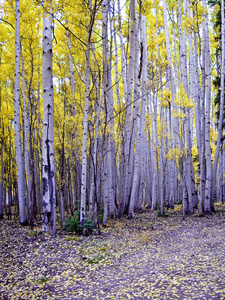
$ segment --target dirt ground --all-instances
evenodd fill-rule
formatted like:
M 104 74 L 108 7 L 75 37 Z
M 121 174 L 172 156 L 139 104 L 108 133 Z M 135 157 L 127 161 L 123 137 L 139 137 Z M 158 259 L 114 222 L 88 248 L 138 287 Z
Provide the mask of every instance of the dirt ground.
M 102 234 L 83 237 L 64 233 L 59 228 L 57 236 L 53 238 L 40 232 L 39 223 L 33 231 L 26 227 L 19 226 L 17 220 L 10 221 L 4 220 L 0 222 L 0 299 L 66 299 L 70 300 L 97 299 L 197 299 L 225 299 L 225 205 L 216 205 L 217 213 L 199 218 L 197 212 L 183 220 L 180 206 L 176 207 L 175 211 L 167 211 L 168 217 L 158 219 L 156 211 L 154 216 L 148 211 L 136 215 L 134 220 L 129 220 L 125 218 L 121 220 L 109 220 L 106 228 L 102 228 Z

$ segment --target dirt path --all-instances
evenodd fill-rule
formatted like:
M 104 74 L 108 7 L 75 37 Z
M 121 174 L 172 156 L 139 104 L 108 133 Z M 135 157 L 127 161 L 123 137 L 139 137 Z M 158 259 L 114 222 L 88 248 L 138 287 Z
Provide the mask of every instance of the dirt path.
M 0 299 L 118 299 L 219 299 L 225 299 L 225 215 L 221 208 L 219 213 L 202 218 L 191 216 L 183 221 L 179 213 L 169 212 L 169 218 L 156 218 L 153 223 L 155 230 L 151 230 L 151 220 L 148 213 L 138 215 L 135 220 L 109 221 L 109 227 L 103 230 L 102 236 L 80 237 L 59 234 L 54 240 L 50 237 L 28 229 L 16 226 L 15 222 L 5 221 L 1 223 L 0 286 Z

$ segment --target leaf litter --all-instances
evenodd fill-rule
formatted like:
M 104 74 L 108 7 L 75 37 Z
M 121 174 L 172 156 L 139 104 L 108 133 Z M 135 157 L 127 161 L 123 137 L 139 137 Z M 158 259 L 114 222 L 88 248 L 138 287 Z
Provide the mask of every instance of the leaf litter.
M 40 232 L 40 224 L 33 230 L 19 225 L 17 220 L 9 221 L 4 219 L 0 224 L 1 229 L 0 236 L 1 249 L 0 260 L 0 299 L 78 299 L 183 299 L 218 299 L 225 299 L 225 222 L 224 205 L 217 205 L 217 213 L 200 219 L 196 213 L 183 219 L 179 211 L 167 211 L 168 218 L 153 218 L 148 210 L 135 216 L 134 220 L 129 220 L 125 218 L 118 220 L 108 220 L 107 228 L 102 228 L 102 235 L 95 235 L 84 237 L 66 234 L 58 228 L 58 235 L 54 238 Z

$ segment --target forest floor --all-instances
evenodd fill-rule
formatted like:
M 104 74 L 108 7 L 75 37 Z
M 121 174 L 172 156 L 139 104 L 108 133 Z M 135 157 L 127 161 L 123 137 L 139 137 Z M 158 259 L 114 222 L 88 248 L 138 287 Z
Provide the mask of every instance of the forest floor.
M 175 211 L 167 211 L 168 217 L 164 218 L 153 217 L 149 211 L 136 215 L 134 220 L 123 219 L 119 220 L 109 220 L 106 228 L 102 228 L 102 234 L 85 237 L 64 233 L 59 230 L 57 235 L 54 239 L 47 234 L 42 234 L 38 225 L 33 231 L 26 227 L 19 226 L 17 220 L 4 220 L 0 222 L 0 299 L 60 299 L 69 300 L 98 299 L 102 300 L 111 299 L 199 299 L 225 299 L 225 205 L 216 205 L 217 213 L 199 218 L 197 212 L 183 220 L 179 205 Z

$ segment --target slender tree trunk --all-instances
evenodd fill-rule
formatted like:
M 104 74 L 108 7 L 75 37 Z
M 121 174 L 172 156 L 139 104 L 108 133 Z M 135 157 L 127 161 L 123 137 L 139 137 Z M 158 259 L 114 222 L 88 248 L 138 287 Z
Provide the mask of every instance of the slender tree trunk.
M 219 112 L 220 110 L 218 131 L 216 153 L 214 160 L 213 168 L 212 183 L 212 199 L 213 203 L 215 202 L 216 194 L 216 178 L 218 162 L 221 145 L 221 139 L 223 131 L 223 125 L 224 117 L 223 119 L 224 113 L 224 84 L 225 76 L 224 78 L 225 68 L 225 30 L 224 5 L 224 1 L 221 1 L 221 11 L 222 29 L 222 33 L 221 31 L 222 36 L 222 40 L 221 59 L 221 77 L 220 98 L 220 105 Z
M 204 25 L 205 29 L 203 32 L 203 36 L 205 33 L 205 37 L 203 37 L 203 42 L 205 38 L 205 44 L 204 42 L 203 47 L 205 47 L 205 58 L 206 70 L 206 90 L 205 99 L 206 103 L 205 118 L 205 139 L 206 161 L 206 173 L 205 194 L 205 213 L 211 213 L 213 207 L 211 199 L 211 190 L 212 168 L 211 156 L 210 135 L 210 116 L 211 94 L 211 60 L 209 42 L 208 21 L 208 16 L 206 16 L 206 20 Z M 203 0 L 203 4 L 207 9 L 206 5 L 206 1 L 204 0 Z
M 70 82 L 72 91 L 75 95 L 75 79 L 74 75 L 73 60 L 71 50 L 71 43 L 70 36 L 68 32 L 66 32 L 67 39 L 69 52 L 69 64 L 70 78 Z M 73 101 L 73 107 L 72 105 L 73 111 L 73 115 L 76 115 L 76 111 L 75 106 Z
M 165 0 L 163 0 L 163 4 L 164 26 L 165 34 L 166 46 L 167 60 L 169 61 L 169 65 L 167 69 L 168 71 L 168 76 L 170 84 L 171 96 L 172 100 L 170 105 L 169 103 L 169 126 L 170 134 L 174 136 L 174 140 L 171 139 L 169 147 L 173 149 L 175 145 L 178 148 L 180 148 L 180 140 L 179 125 L 179 121 L 177 117 L 173 117 L 172 114 L 172 110 L 176 111 L 175 96 L 176 92 L 177 78 L 176 61 L 175 62 L 175 71 L 173 75 L 172 64 L 171 52 L 170 48 L 169 35 L 167 11 L 167 5 Z M 176 193 L 175 189 L 176 185 L 175 174 L 175 162 L 171 161 L 170 171 L 171 173 L 171 180 L 170 201 L 172 207 L 176 198 Z M 175 48 L 175 52 L 176 54 L 176 50 Z M 175 59 L 176 60 L 176 56 Z
M 156 209 L 157 205 L 157 182 L 156 178 L 157 174 L 157 165 L 156 161 L 157 157 L 156 157 L 153 145 L 154 141 L 154 129 L 155 131 L 154 125 L 154 121 L 153 123 L 154 117 L 152 107 L 153 103 L 152 105 L 151 96 L 150 98 L 150 104 L 149 102 L 150 109 L 150 113 L 151 123 L 152 133 L 151 135 L 149 131 L 149 141 L 151 142 L 150 147 L 150 156 L 152 171 L 152 177 L 151 175 L 152 183 L 152 187 L 151 192 L 152 190 L 151 197 L 152 195 L 151 209 L 152 211 Z M 153 97 L 155 97 L 154 94 Z
M 224 203 L 225 203 L 225 155 L 224 142 L 222 145 L 221 161 L 221 166 L 222 172 L 220 173 L 221 177 L 221 202 Z
M 43 162 L 42 161 L 43 169 L 42 173 L 43 205 L 43 220 L 42 231 L 49 232 L 54 236 L 56 232 L 56 202 L 55 179 L 54 151 L 54 138 L 53 134 L 54 116 L 53 86 L 52 76 L 52 60 L 53 56 L 52 45 L 52 20 L 51 15 L 45 13 L 43 20 L 43 49 L 42 72 L 43 100 L 43 152 L 42 156 Z
M 98 111 L 96 121 L 95 136 L 94 140 L 93 155 L 93 170 L 92 174 L 91 185 L 89 201 L 89 219 L 92 219 L 93 217 L 94 203 L 95 194 L 97 189 L 97 184 L 96 180 L 97 176 L 97 151 L 98 137 L 99 123 L 99 119 L 101 110 L 103 95 L 103 91 L 102 93 L 99 100 L 98 107 Z M 103 89 L 104 91 L 104 86 Z
M 119 36 L 120 42 L 121 54 L 121 58 L 122 72 L 121 70 L 123 82 L 124 94 L 125 99 L 127 99 L 127 85 L 126 68 L 125 52 L 124 49 L 124 43 L 122 35 L 122 28 L 121 15 L 120 4 L 120 0 L 117 0 L 118 13 L 119 25 Z
M 121 199 L 120 203 L 119 214 L 122 215 L 124 211 L 128 209 L 128 204 L 130 196 L 131 188 L 131 183 L 133 168 L 133 156 L 134 148 L 131 147 L 132 143 L 132 139 L 134 139 L 134 135 L 132 135 L 131 120 L 132 111 L 131 108 L 133 92 L 134 75 L 135 57 L 135 40 L 137 36 L 137 19 L 135 7 L 136 7 L 136 0 L 131 0 L 130 3 L 131 29 L 130 27 L 130 41 L 129 60 L 129 64 L 127 78 L 127 93 L 126 104 L 127 108 L 126 109 L 124 129 L 124 165 L 123 174 L 124 186 L 121 192 Z
M 81 195 L 80 216 L 80 224 L 82 227 L 85 223 L 86 219 L 86 210 L 87 182 L 87 143 L 88 121 L 89 99 L 89 85 L 90 81 L 89 77 L 90 71 L 90 56 L 91 42 L 91 38 L 92 30 L 94 22 L 96 5 L 96 2 L 95 2 L 93 15 L 92 14 L 89 26 L 87 42 L 86 59 L 85 80 L 85 87 L 84 104 L 85 102 L 84 109 L 83 125 L 82 144 L 82 160 L 81 181 Z
M 19 208 L 19 216 L 21 225 L 27 225 L 27 219 L 25 205 L 26 200 L 25 191 L 25 177 L 23 165 L 22 149 L 21 142 L 21 138 L 20 131 L 21 133 L 20 124 L 20 0 L 16 0 L 16 19 L 15 42 L 15 74 L 14 97 L 14 115 L 15 137 L 15 149 L 16 153 L 17 173 L 18 194 Z
M 33 227 L 33 207 L 31 197 L 31 185 L 30 168 L 29 161 L 30 161 L 28 144 L 28 140 L 27 129 L 28 131 L 27 116 L 26 104 L 25 93 L 25 81 L 24 66 L 24 62 L 22 52 L 22 46 L 21 48 L 21 53 L 22 73 L 22 89 L 23 103 L 24 123 L 24 139 L 25 149 L 24 154 L 26 172 L 27 176 L 27 202 L 28 208 L 29 220 L 31 228 Z
M 65 126 L 63 123 L 63 131 L 62 135 L 63 135 L 62 139 L 63 139 L 62 145 L 61 162 L 60 183 L 61 181 L 60 188 L 60 209 L 62 226 L 64 227 L 65 217 L 64 210 L 65 192 L 65 185 L 66 187 L 65 179 L 66 181 L 65 174 L 65 138 Z M 65 111 L 65 108 L 64 109 Z
M 142 134 L 140 126 L 141 126 L 140 121 L 140 107 L 141 103 L 140 101 L 141 97 L 140 88 L 141 79 L 143 75 L 142 73 L 143 65 L 143 43 L 141 43 L 141 48 L 139 45 L 139 29 L 136 34 L 135 43 L 135 59 L 134 82 L 134 97 L 132 121 L 132 135 L 136 136 L 136 145 L 131 143 L 130 144 L 130 148 L 136 148 L 135 154 L 134 156 L 132 180 L 131 195 L 130 194 L 129 208 L 128 217 L 134 217 L 134 210 L 135 206 L 140 209 L 141 207 L 141 203 L 138 207 L 139 186 L 140 182 L 141 170 L 142 155 L 141 146 Z M 139 11 L 139 23 L 138 29 L 140 28 L 141 16 Z M 139 59 L 139 51 L 141 54 Z M 134 142 L 135 143 L 135 139 Z
M 115 203 L 115 199 L 116 187 L 115 180 L 116 176 L 115 169 L 116 165 L 115 156 L 115 142 L 113 136 L 114 123 L 113 104 L 112 81 L 111 74 L 112 64 L 111 66 L 112 56 L 112 42 L 113 38 L 111 33 L 110 50 L 108 43 L 108 26 L 109 14 L 110 0 L 106 1 L 103 1 L 102 6 L 103 6 L 102 21 L 103 47 L 103 70 L 104 76 L 103 80 L 104 92 L 105 108 L 106 112 L 105 117 L 105 121 L 107 125 L 106 132 L 106 144 L 105 167 L 104 165 L 105 173 L 106 188 L 105 195 L 108 203 L 104 207 L 104 214 L 103 225 L 106 225 L 106 215 L 115 215 L 116 210 Z
M 141 18 L 140 33 L 141 37 L 142 61 L 141 59 L 142 68 L 142 72 L 140 73 L 141 77 L 141 101 L 140 124 L 140 132 L 141 136 L 140 149 L 140 158 L 141 156 L 140 167 L 141 171 L 140 178 L 140 183 L 139 202 L 140 204 L 144 202 L 147 204 L 149 201 L 147 194 L 146 182 L 147 172 L 147 161 L 148 157 L 147 155 L 148 151 L 146 131 L 146 115 L 147 93 L 147 76 L 148 54 L 147 45 L 146 22 L 146 16 L 142 15 Z
M 119 78 L 118 61 L 118 50 L 117 39 L 116 30 L 115 17 L 114 13 L 115 9 L 115 4 L 114 2 L 113 13 L 113 33 L 114 31 L 113 37 L 115 48 L 115 82 L 116 86 L 117 102 L 118 107 L 119 109 L 120 101 L 120 97 L 119 82 Z

